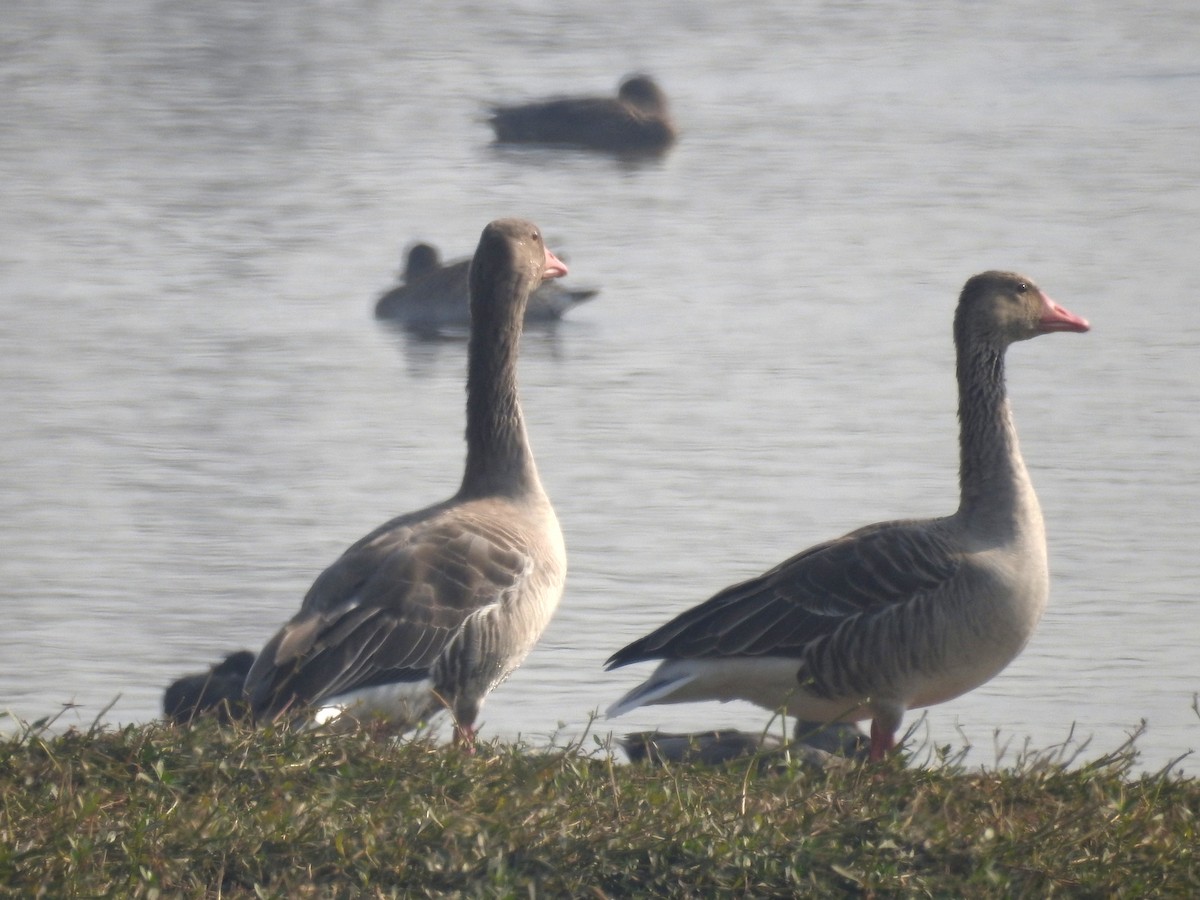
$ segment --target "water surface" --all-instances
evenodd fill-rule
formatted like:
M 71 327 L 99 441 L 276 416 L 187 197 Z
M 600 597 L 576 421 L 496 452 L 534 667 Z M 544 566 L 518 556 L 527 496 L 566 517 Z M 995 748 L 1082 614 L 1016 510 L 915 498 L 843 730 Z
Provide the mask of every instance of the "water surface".
M 1051 607 L 1025 654 L 983 689 L 930 711 L 919 736 L 938 745 L 972 742 L 976 761 L 994 762 L 993 739 L 1046 748 L 1074 734 L 1110 751 L 1144 719 L 1143 764 L 1153 769 L 1200 745 L 1194 592 L 1200 575 L 1199 308 L 1194 224 L 1200 216 L 1200 9 L 1185 1 L 1054 10 L 1041 3 L 706 4 L 657 9 L 645 4 L 437 4 L 418 14 L 391 3 L 271 7 L 234 1 L 24 5 L 8 11 L 0 51 L 0 229 L 0 605 L 0 706 L 27 720 L 69 709 L 63 723 L 146 721 L 156 715 L 163 685 L 240 647 L 256 647 L 295 610 L 310 582 L 350 543 L 387 518 L 451 494 L 463 457 L 463 346 L 413 342 L 373 321 L 370 310 L 414 238 L 466 255 L 489 219 L 522 214 L 539 222 L 579 283 L 603 292 L 555 330 L 525 336 L 520 379 L 538 462 L 567 534 L 571 571 L 563 606 L 541 645 L 484 710 L 485 735 L 570 738 L 647 670 L 600 671 L 606 655 L 673 614 L 811 544 L 874 520 L 952 512 L 957 461 L 950 317 L 961 283 L 983 268 L 1019 269 L 1095 327 L 1090 335 L 1053 335 L 1012 349 L 1009 381 L 1025 453 L 1047 516 L 1053 575 Z M 633 166 L 581 153 L 492 148 L 481 114 L 485 103 L 569 91 L 610 92 L 623 73 L 650 70 L 670 94 L 684 137 L 665 160 Z M 763 712 L 717 704 L 648 709 L 592 730 L 763 725 Z

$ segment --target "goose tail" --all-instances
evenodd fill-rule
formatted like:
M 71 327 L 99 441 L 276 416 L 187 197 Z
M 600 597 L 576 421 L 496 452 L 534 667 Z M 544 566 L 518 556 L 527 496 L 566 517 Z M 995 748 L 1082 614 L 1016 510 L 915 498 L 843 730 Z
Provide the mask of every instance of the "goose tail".
M 695 674 L 676 671 L 667 674 L 656 672 L 651 678 L 634 688 L 606 709 L 606 718 L 615 718 L 641 706 L 659 703 L 673 702 L 670 698 L 678 691 L 695 680 Z

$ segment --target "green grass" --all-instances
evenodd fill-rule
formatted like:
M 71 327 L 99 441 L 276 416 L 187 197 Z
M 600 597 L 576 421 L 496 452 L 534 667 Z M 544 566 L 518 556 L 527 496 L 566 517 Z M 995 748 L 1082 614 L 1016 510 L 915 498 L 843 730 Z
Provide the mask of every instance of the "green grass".
M 788 896 L 1200 896 L 1200 783 L 1167 773 L 1135 775 L 1134 745 L 1086 764 L 1054 754 L 1027 754 L 1009 769 L 968 771 L 943 756 L 924 766 L 839 764 L 821 771 L 789 766 L 761 773 L 748 762 L 718 769 L 683 765 L 662 769 L 622 764 L 601 747 L 534 748 L 484 742 L 474 756 L 424 739 L 389 743 L 362 733 L 339 736 L 201 725 L 183 728 L 159 724 L 56 735 L 34 726 L 0 742 L 0 895 L 64 897 L 320 897 L 463 896 L 471 897 Z

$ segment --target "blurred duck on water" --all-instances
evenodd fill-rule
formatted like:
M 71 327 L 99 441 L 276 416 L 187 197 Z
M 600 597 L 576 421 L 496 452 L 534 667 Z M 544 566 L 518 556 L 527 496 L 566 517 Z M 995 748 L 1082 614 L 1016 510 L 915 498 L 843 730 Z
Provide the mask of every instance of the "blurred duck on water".
M 398 324 L 410 331 L 421 334 L 443 335 L 449 332 L 466 332 L 470 325 L 469 280 L 470 259 L 462 259 L 442 264 L 438 249 L 427 242 L 417 242 L 409 247 L 400 284 L 383 294 L 376 303 L 375 314 L 377 318 Z M 569 311 L 594 297 L 599 291 L 595 289 L 573 289 L 562 286 L 557 280 L 546 280 L 530 295 L 524 318 L 525 327 L 556 323 Z
M 666 152 L 677 139 L 678 131 L 670 115 L 666 95 L 652 78 L 644 74 L 635 74 L 622 80 L 616 97 L 555 97 L 527 103 L 492 107 L 490 121 L 498 143 L 527 144 L 574 147 L 630 156 L 654 156 Z

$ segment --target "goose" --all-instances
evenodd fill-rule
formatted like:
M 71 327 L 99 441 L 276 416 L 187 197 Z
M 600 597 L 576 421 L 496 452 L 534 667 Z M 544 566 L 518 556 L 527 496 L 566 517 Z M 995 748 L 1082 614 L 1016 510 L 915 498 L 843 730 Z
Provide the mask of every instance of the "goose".
M 572 146 L 620 154 L 653 155 L 665 152 L 677 138 L 677 130 L 669 114 L 666 95 L 652 78 L 644 74 L 634 74 L 621 81 L 616 97 L 558 97 L 517 105 L 492 107 L 490 121 L 499 143 L 525 143 Z
M 311 711 L 313 723 L 334 725 L 343 714 L 354 720 L 378 719 L 398 731 L 411 729 L 445 709 L 453 716 L 455 742 L 473 746 L 476 720 L 487 695 L 521 664 L 541 635 L 561 599 L 566 571 L 566 552 L 559 523 L 539 478 L 519 401 L 515 370 L 524 309 L 531 291 L 544 279 L 567 275 L 567 267 L 545 246 L 537 226 L 522 219 L 498 219 L 485 227 L 470 265 L 471 330 L 468 348 L 466 462 L 460 488 L 451 499 L 391 520 L 356 542 L 315 580 L 296 615 L 264 645 L 246 678 L 245 691 L 258 721 Z
M 221 722 L 226 723 L 243 718 L 247 712 L 243 690 L 244 680 L 256 656 L 248 649 L 227 654 L 223 661 L 213 666 L 206 672 L 182 676 L 167 687 L 163 697 L 163 712 L 166 717 L 177 724 L 186 724 L 207 713 L 215 713 Z
M 829 722 L 870 720 L 870 758 L 878 762 L 892 749 L 905 711 L 951 700 L 989 681 L 1021 652 L 1041 617 L 1050 594 L 1046 542 L 1042 513 L 1020 451 L 1005 385 L 1004 360 L 1009 344 L 1052 332 L 1087 332 L 1089 323 L 1055 303 L 1027 277 L 993 270 L 970 278 L 961 292 L 954 320 L 960 424 L 960 506 L 951 516 L 875 523 L 801 552 L 761 575 L 730 586 L 610 656 L 606 669 L 644 661 L 661 661 L 650 676 L 607 709 L 611 718 L 642 705 L 740 699 L 807 720 Z
M 745 732 L 733 729 L 719 729 L 705 732 L 671 733 L 658 731 L 630 733 L 619 739 L 619 744 L 631 762 L 644 762 L 653 764 L 700 763 L 706 765 L 718 765 L 757 756 L 765 765 L 773 765 L 790 755 L 799 760 L 821 766 L 834 757 L 859 759 L 867 755 L 867 737 L 856 725 L 849 723 L 824 724 L 798 720 L 793 730 L 793 740 L 787 743 L 777 734 L 760 732 Z
M 383 294 L 377 301 L 375 313 L 376 318 L 394 321 L 409 329 L 422 332 L 436 333 L 451 329 L 468 329 L 470 324 L 469 258 L 442 264 L 438 250 L 429 243 L 417 242 L 408 249 L 402 283 Z M 554 281 L 547 280 L 534 290 L 528 301 L 524 318 L 525 325 L 557 322 L 571 309 L 594 297 L 599 292 L 594 289 L 569 289 Z

